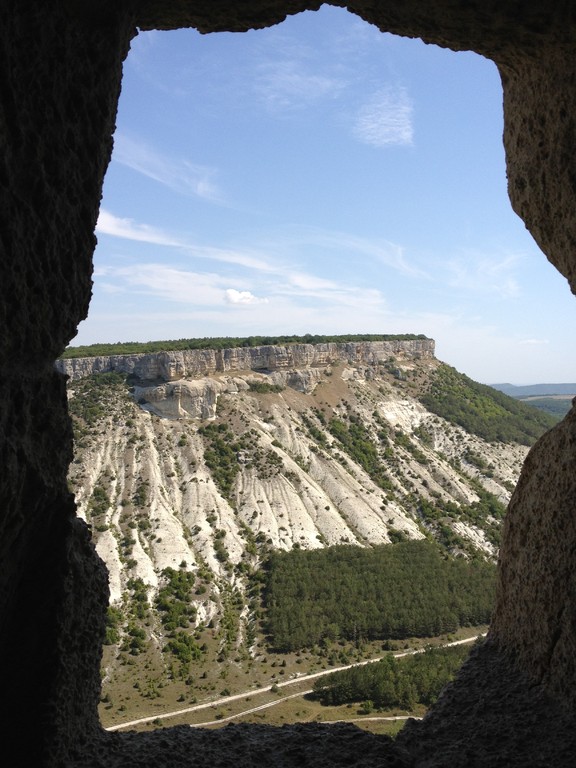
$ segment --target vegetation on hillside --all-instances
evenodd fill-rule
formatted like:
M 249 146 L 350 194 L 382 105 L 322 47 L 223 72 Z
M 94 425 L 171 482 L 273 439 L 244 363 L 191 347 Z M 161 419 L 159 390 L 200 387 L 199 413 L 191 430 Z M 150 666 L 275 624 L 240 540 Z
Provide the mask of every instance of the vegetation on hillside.
M 517 398 L 522 402 L 531 407 L 536 408 L 549 414 L 557 421 L 561 420 L 568 412 L 572 406 L 572 397 L 542 396 L 543 397 Z
M 209 423 L 199 428 L 198 432 L 203 438 L 206 447 L 204 453 L 204 460 L 212 475 L 214 481 L 223 495 L 229 502 L 233 503 L 233 492 L 235 480 L 240 470 L 241 465 L 248 469 L 254 468 L 259 478 L 267 478 L 277 474 L 283 467 L 283 461 L 276 452 L 269 448 L 260 445 L 256 431 L 251 429 L 236 437 L 229 425 L 223 421 L 219 423 Z
M 229 426 L 223 422 L 219 424 L 208 424 L 198 430 L 208 444 L 203 454 L 207 466 L 211 471 L 214 481 L 225 498 L 230 499 L 235 478 L 239 471 L 238 454 L 243 446 L 241 442 L 236 440 Z
M 302 336 L 293 335 L 235 337 L 213 337 L 141 342 L 121 342 L 109 344 L 95 344 L 86 346 L 68 347 L 60 357 L 65 358 L 95 357 L 111 355 L 136 354 L 197 349 L 221 349 L 241 347 L 252 347 L 272 345 L 337 343 L 358 342 L 424 340 L 429 338 L 422 334 L 358 334 L 336 335 L 320 335 L 306 334 Z
M 271 384 L 267 382 L 259 382 L 249 382 L 249 391 L 254 392 L 261 394 L 274 393 L 278 393 L 284 390 L 283 386 L 275 384 Z
M 383 424 L 378 436 L 380 449 L 371 438 L 369 431 L 356 415 L 350 414 L 348 423 L 338 418 L 332 418 L 328 426 L 331 433 L 339 442 L 348 455 L 361 466 L 378 486 L 385 490 L 392 490 L 393 487 L 387 474 L 382 459 L 391 458 L 392 452 L 388 445 L 387 431 Z
M 420 396 L 420 401 L 432 412 L 476 435 L 490 442 L 514 442 L 524 445 L 531 445 L 547 430 L 554 426 L 556 420 L 549 415 L 508 396 L 489 386 L 478 383 L 445 364 L 441 364 L 432 375 L 427 391 Z
M 362 702 L 362 712 L 368 714 L 373 708 L 384 709 L 397 707 L 411 711 L 417 703 L 428 707 L 435 701 L 443 687 L 451 680 L 469 654 L 470 646 L 462 645 L 444 648 L 428 648 L 425 652 L 407 656 L 399 659 L 388 653 L 382 660 L 362 666 L 357 666 L 347 670 L 339 671 L 318 679 L 314 685 L 314 695 L 322 704 L 335 706 L 348 703 Z
M 113 372 L 92 374 L 75 383 L 73 395 L 68 401 L 68 410 L 71 417 L 76 451 L 87 446 L 89 439 L 97 435 L 100 427 L 110 412 L 121 403 L 123 412 L 128 413 L 129 409 L 128 394 L 125 375 Z
M 460 521 L 481 529 L 494 547 L 499 548 L 501 537 L 501 527 L 507 508 L 492 494 L 484 489 L 479 482 L 469 477 L 468 482 L 474 489 L 478 496 L 478 500 L 469 504 L 459 504 L 449 501 L 428 500 L 421 496 L 414 498 L 414 506 L 418 514 L 426 525 L 427 530 L 432 531 L 440 544 L 450 550 L 455 547 L 466 549 L 466 543 L 454 530 L 450 522 L 455 521 Z
M 68 409 L 74 423 L 81 431 L 81 427 L 90 428 L 105 417 L 109 410 L 110 402 L 117 398 L 118 393 L 125 384 L 126 375 L 117 373 L 109 372 L 89 375 L 76 385 L 77 393 L 69 400 Z
M 271 552 L 267 563 L 264 592 L 265 620 L 272 648 L 286 652 L 342 639 L 350 641 L 428 637 L 454 631 L 460 627 L 488 623 L 493 605 L 496 569 L 494 564 L 483 561 L 444 557 L 436 545 L 426 540 L 401 542 L 367 549 L 351 546 L 339 546 L 311 551 Z

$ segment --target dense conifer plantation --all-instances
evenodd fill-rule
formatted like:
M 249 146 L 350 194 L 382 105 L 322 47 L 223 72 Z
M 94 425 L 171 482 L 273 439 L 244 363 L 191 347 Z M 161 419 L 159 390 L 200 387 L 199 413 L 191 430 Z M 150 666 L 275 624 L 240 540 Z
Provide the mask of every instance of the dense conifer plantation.
M 276 650 L 286 652 L 316 645 L 324 641 L 345 640 L 352 641 L 435 636 L 454 631 L 460 627 L 488 623 L 493 605 L 496 568 L 494 564 L 478 559 L 451 558 L 444 556 L 436 545 L 426 540 L 401 542 L 367 549 L 351 546 L 340 546 L 310 551 L 272 552 L 267 563 L 264 596 L 266 623 L 271 645 Z
M 380 661 L 338 672 L 318 679 L 314 686 L 314 695 L 325 705 L 339 705 L 352 702 L 363 702 L 367 711 L 372 707 L 385 709 L 395 707 L 410 710 L 417 704 L 430 706 L 438 696 L 443 687 L 451 680 L 469 653 L 470 647 L 466 645 L 447 648 L 431 648 L 421 653 L 399 659 L 390 654 Z

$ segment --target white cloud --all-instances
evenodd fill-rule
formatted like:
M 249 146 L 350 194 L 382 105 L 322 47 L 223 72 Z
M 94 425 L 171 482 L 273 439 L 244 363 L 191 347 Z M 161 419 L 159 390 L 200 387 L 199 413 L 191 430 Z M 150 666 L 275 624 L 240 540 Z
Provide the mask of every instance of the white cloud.
M 523 345 L 546 345 L 550 343 L 548 339 L 536 339 L 532 338 L 530 339 L 525 339 L 520 341 L 519 343 Z
M 259 298 L 257 297 L 249 291 L 240 291 L 230 288 L 225 291 L 226 300 L 229 304 L 240 305 L 251 305 L 268 303 L 268 298 Z
M 139 263 L 124 267 L 106 267 L 107 288 L 105 292 L 110 293 L 110 285 L 115 286 L 115 292 L 120 292 L 153 296 L 170 302 L 181 303 L 191 306 L 223 305 L 223 294 L 227 280 L 222 276 L 212 273 L 195 272 L 155 263 Z
M 413 141 L 413 109 L 412 102 L 403 88 L 395 88 L 389 87 L 376 92 L 360 109 L 357 115 L 353 130 L 354 135 L 362 142 L 378 147 L 384 147 L 394 145 L 411 145 Z
M 131 219 L 118 217 L 104 209 L 101 208 L 95 232 L 125 239 L 159 245 L 181 247 L 182 243 L 163 231 L 145 224 L 140 224 Z
M 178 249 L 182 257 L 192 260 L 200 259 L 209 262 L 226 264 L 237 269 L 233 279 L 237 282 L 248 281 L 253 285 L 256 280 L 260 289 L 270 297 L 285 297 L 290 301 L 314 301 L 320 304 L 352 308 L 360 305 L 383 309 L 385 302 L 382 293 L 378 289 L 360 287 L 346 279 L 334 280 L 303 270 L 276 255 L 285 251 L 287 240 L 268 243 L 261 248 L 232 249 L 198 246 L 179 236 L 131 219 L 118 217 L 102 208 L 97 227 L 97 232 L 125 239 Z M 112 275 L 122 279 L 125 287 L 139 288 L 172 301 L 187 301 L 194 291 L 200 290 L 203 296 L 210 296 L 210 303 L 221 301 L 223 295 L 228 305 L 268 304 L 269 298 L 262 298 L 241 286 L 230 289 L 230 274 L 220 276 L 197 270 L 191 271 L 166 265 L 141 263 L 129 268 L 98 267 L 95 277 L 106 279 L 105 292 L 112 293 L 119 290 L 111 279 Z M 388 244 L 389 248 L 372 244 L 367 240 L 337 233 L 312 234 L 311 242 L 331 247 L 340 246 L 361 253 L 369 253 L 400 271 L 412 275 L 419 271 L 404 263 L 401 252 Z
M 143 142 L 129 137 L 119 132 L 114 136 L 113 160 L 138 172 L 181 194 L 194 196 L 218 203 L 221 199 L 221 194 L 213 179 L 216 174 L 214 169 L 201 165 L 192 163 L 184 158 L 171 158 L 149 147 Z
M 353 130 L 355 137 L 364 143 L 379 147 L 396 145 L 404 146 L 413 144 L 413 109 L 412 102 L 403 88 L 394 88 L 390 87 L 378 91 L 361 107 L 357 115 Z

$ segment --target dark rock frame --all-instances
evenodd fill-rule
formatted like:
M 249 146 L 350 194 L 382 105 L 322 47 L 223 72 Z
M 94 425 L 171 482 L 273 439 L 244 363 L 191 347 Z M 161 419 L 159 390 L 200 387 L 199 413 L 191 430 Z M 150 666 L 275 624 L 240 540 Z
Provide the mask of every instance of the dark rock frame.
M 501 552 L 498 603 L 488 639 L 422 723 L 411 722 L 395 744 L 348 726 L 230 726 L 214 733 L 178 727 L 141 735 L 104 732 L 98 721 L 99 667 L 107 594 L 106 576 L 65 483 L 72 447 L 63 376 L 54 371 L 54 363 L 87 313 L 91 289 L 91 262 L 102 183 L 110 155 L 123 63 L 136 30 L 194 27 L 204 33 L 221 30 L 242 31 L 282 22 L 286 15 L 319 8 L 322 2 L 289 0 L 0 0 L 0 493 L 0 668 L 3 750 L 8 766 L 299 766 L 303 765 L 470 766 L 571 766 L 575 763 L 576 629 L 576 415 L 572 412 L 532 448 L 511 502 Z M 493 60 L 502 75 L 508 184 L 511 202 L 542 250 L 576 292 L 576 5 L 570 0 L 361 0 L 329 3 L 346 8 L 383 30 L 458 50 L 472 50 Z

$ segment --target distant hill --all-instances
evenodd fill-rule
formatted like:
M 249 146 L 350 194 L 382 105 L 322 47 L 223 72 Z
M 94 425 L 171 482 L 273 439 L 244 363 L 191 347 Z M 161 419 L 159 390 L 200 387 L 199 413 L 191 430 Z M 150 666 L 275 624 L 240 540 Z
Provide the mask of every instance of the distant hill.
M 506 383 L 504 384 L 492 384 L 492 388 L 547 413 L 559 421 L 568 413 L 572 405 L 572 399 L 576 394 L 576 383 L 542 384 L 519 386 Z
M 576 396 L 576 383 L 548 383 L 519 386 L 505 383 L 499 384 L 491 384 L 492 387 L 514 398 L 523 398 L 527 397 L 557 395 Z

